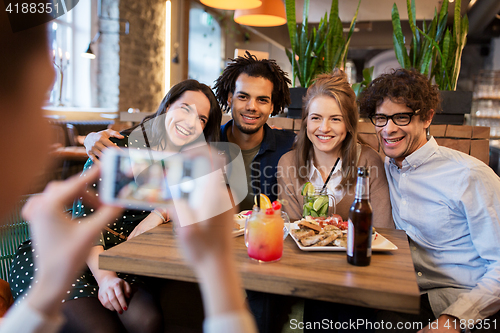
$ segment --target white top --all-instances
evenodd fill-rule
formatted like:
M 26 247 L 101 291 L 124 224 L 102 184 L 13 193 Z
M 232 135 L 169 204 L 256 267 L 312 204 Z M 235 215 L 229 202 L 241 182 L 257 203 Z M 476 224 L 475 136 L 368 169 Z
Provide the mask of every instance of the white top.
M 336 203 L 339 203 L 343 198 L 345 194 L 345 190 L 343 189 L 336 190 L 335 188 L 339 185 L 342 179 L 342 159 L 340 159 L 327 185 L 327 194 L 334 196 Z M 320 171 L 316 167 L 311 159 L 310 164 L 309 180 L 314 187 L 322 188 L 324 184 Z M 331 207 L 333 204 L 332 198 L 330 197 L 329 203 Z M 329 174 L 333 165 L 325 172 Z

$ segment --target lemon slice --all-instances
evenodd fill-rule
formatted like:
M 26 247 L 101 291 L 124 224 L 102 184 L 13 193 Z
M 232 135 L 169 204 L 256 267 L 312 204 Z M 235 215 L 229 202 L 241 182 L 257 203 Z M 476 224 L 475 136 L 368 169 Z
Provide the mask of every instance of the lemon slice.
M 325 202 L 321 208 L 320 208 L 318 212 L 319 216 L 327 216 L 328 210 L 329 207 L 327 202 Z
M 314 194 L 315 190 L 315 189 L 312 183 L 308 182 L 307 182 L 303 185 L 301 194 L 304 196 L 310 196 Z
M 260 207 L 261 209 L 265 209 L 272 208 L 272 204 L 269 198 L 264 194 L 260 194 Z M 258 205 L 257 196 L 258 195 L 254 196 L 254 204 L 257 205 Z

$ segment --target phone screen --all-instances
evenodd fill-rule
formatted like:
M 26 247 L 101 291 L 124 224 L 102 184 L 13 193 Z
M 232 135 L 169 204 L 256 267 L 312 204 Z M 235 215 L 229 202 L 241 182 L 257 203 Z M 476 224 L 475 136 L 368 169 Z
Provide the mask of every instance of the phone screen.
M 166 177 L 168 172 L 167 166 L 164 160 L 154 161 L 138 158 L 132 158 L 129 156 L 117 156 L 115 161 L 117 174 L 116 175 L 114 189 L 114 197 L 120 200 L 137 200 L 148 203 L 165 203 L 173 198 L 169 190 Z
M 182 193 L 171 193 L 179 187 L 171 186 L 178 184 L 184 177 L 189 176 L 190 167 L 193 161 L 183 159 L 181 154 L 171 155 L 163 153 L 148 151 L 136 151 L 124 149 L 118 151 L 111 151 L 103 156 L 102 167 L 103 176 L 100 191 L 104 202 L 120 205 L 124 207 L 150 209 L 162 205 L 167 205 L 172 202 L 174 194 L 181 197 Z

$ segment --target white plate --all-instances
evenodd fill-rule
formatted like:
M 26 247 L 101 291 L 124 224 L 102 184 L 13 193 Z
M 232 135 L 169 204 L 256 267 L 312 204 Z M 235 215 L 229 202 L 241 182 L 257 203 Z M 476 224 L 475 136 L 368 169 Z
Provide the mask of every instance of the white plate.
M 250 211 L 247 210 L 246 210 L 234 215 L 234 221 L 240 225 L 240 229 L 238 230 L 233 230 L 232 234 L 234 238 L 242 235 L 244 234 L 245 222 L 247 217 L 248 216 L 244 214 Z
M 372 251 L 376 252 L 387 251 L 393 251 L 398 249 L 397 246 L 380 234 L 376 232 L 373 236 L 372 241 Z M 339 252 L 346 251 L 346 247 L 326 246 L 313 246 L 305 247 L 290 233 L 292 238 L 300 249 L 304 251 L 328 251 Z M 300 229 L 296 223 L 290 223 L 291 230 L 296 229 Z

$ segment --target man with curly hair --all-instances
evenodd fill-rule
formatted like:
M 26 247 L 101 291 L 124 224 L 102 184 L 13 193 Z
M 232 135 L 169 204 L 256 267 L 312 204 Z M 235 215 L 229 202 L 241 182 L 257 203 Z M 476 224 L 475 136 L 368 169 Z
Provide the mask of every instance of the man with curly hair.
M 371 83 L 360 99 L 360 110 L 367 113 L 375 127 L 380 144 L 386 156 L 385 168 L 389 184 L 394 223 L 398 229 L 405 230 L 408 236 L 413 261 L 421 294 L 421 307 L 419 316 L 413 316 L 383 311 L 379 312 L 379 320 L 395 322 L 421 322 L 425 328 L 420 332 L 457 332 L 471 330 L 475 332 L 493 332 L 498 330 L 500 302 L 500 252 L 497 247 L 500 236 L 500 178 L 484 163 L 470 156 L 452 149 L 438 146 L 435 139 L 427 134 L 435 112 L 440 109 L 439 89 L 430 83 L 427 77 L 412 70 L 398 69 L 389 74 L 384 74 Z

